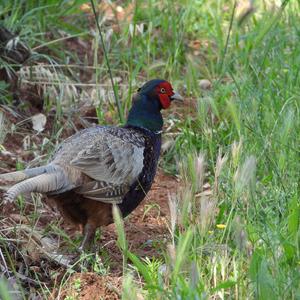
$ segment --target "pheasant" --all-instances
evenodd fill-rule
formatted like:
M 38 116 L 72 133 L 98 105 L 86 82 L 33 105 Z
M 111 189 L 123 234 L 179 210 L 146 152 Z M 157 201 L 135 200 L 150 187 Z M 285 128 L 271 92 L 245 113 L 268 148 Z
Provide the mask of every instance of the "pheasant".
M 159 79 L 154 79 L 144 84 L 133 99 L 133 103 L 125 125 L 120 127 L 106 126 L 96 126 L 82 130 L 69 137 L 58 146 L 47 165 L 0 175 L 0 180 L 11 182 L 19 182 L 9 189 L 4 196 L 4 201 L 12 201 L 19 195 L 26 192 L 33 192 L 44 193 L 49 198 L 54 200 L 62 216 L 83 228 L 83 237 L 79 250 L 86 250 L 93 240 L 97 227 L 108 225 L 113 222 L 112 209 L 113 205 L 117 205 L 123 217 L 131 213 L 145 197 L 151 186 L 156 172 L 161 146 L 161 135 L 163 124 L 161 110 L 168 108 L 173 100 L 183 100 L 182 96 L 175 92 L 169 82 Z

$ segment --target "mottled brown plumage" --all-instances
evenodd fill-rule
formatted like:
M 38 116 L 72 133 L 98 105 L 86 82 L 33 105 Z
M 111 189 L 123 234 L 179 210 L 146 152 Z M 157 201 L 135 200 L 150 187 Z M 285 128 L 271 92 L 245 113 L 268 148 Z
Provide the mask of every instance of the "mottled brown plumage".
M 107 226 L 113 222 L 112 211 L 112 205 L 108 203 L 105 203 L 85 198 L 83 196 L 79 195 L 72 191 L 53 196 L 48 196 L 49 200 L 53 200 L 57 207 L 63 217 L 73 224 L 81 226 L 83 230 L 83 235 L 84 237 L 81 243 L 80 250 L 85 250 L 94 237 L 96 229 L 102 226 Z

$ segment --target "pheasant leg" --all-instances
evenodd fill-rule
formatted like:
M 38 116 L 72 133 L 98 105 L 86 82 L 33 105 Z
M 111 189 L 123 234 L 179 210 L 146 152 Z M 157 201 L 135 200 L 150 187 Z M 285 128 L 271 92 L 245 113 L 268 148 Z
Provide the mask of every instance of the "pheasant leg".
M 88 249 L 92 242 L 94 238 L 96 230 L 96 227 L 89 223 L 86 223 L 83 230 L 83 239 L 79 248 L 79 251 L 82 252 L 83 252 Z

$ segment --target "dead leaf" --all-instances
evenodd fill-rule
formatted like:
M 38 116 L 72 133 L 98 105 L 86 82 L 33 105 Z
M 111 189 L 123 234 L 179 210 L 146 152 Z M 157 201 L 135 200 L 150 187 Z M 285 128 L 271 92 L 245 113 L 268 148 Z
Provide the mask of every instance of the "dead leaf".
M 86 3 L 84 3 L 80 6 L 80 10 L 82 10 L 84 12 L 88 13 L 92 12 L 92 10 L 90 4 Z
M 37 132 L 41 132 L 43 131 L 47 121 L 47 119 L 45 115 L 41 113 L 40 113 L 31 117 L 32 125 L 33 125 L 33 129 L 37 131 Z
M 189 47 L 195 50 L 199 50 L 201 48 L 202 44 L 200 40 L 194 40 L 189 42 Z

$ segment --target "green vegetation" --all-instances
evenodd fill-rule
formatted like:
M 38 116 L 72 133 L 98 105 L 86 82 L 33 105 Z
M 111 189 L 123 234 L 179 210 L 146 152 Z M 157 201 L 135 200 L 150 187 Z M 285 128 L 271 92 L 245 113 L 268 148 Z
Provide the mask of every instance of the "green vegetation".
M 129 249 L 122 223 L 116 210 L 118 244 L 123 253 L 124 265 L 123 299 L 138 299 L 142 295 L 147 299 L 300 299 L 300 136 L 300 6 L 299 1 L 256 1 L 254 11 L 244 18 L 240 6 L 235 6 L 233 1 L 163 1 L 135 1 L 135 7 L 124 11 L 132 17 L 114 17 L 101 23 L 107 12 L 103 6 L 99 18 L 105 38 L 109 59 L 121 101 L 121 113 L 126 116 L 134 91 L 142 82 L 155 77 L 168 79 L 185 97 L 187 102 L 184 109 L 172 113 L 172 107 L 166 114 L 166 140 L 174 140 L 161 159 L 161 165 L 166 172 L 180 175 L 182 187 L 178 194 L 170 196 L 171 215 L 169 244 L 159 247 L 163 254 L 160 259 L 140 258 Z M 81 97 L 84 92 L 94 95 L 98 121 L 105 124 L 107 112 L 117 125 L 119 121 L 114 99 L 106 92 L 111 89 L 108 71 L 101 49 L 92 11 L 81 6 L 85 1 L 30 1 L 13 0 L 0 2 L 1 22 L 12 31 L 20 31 L 20 36 L 35 52 L 31 60 L 33 82 L 38 83 L 41 77 L 51 81 L 55 90 L 45 89 L 44 112 L 55 112 L 53 132 L 47 145 L 42 145 L 44 153 L 50 153 L 64 128 L 75 128 L 71 118 L 76 114 L 77 95 Z M 5 82 L 0 82 L 1 102 L 12 108 L 12 99 Z M 66 43 L 76 37 L 80 37 L 81 43 L 87 46 L 81 51 Z M 202 90 L 199 83 L 200 79 L 207 79 L 213 84 L 210 89 Z M 95 84 L 92 89 L 79 73 L 86 72 Z M 1 299 L 9 299 L 4 288 L 4 282 L 0 282 Z M 125 8 L 130 7 L 130 2 L 124 1 L 119 3 Z M 40 77 L 35 74 L 41 64 Z M 42 285 L 45 296 L 50 292 Z

